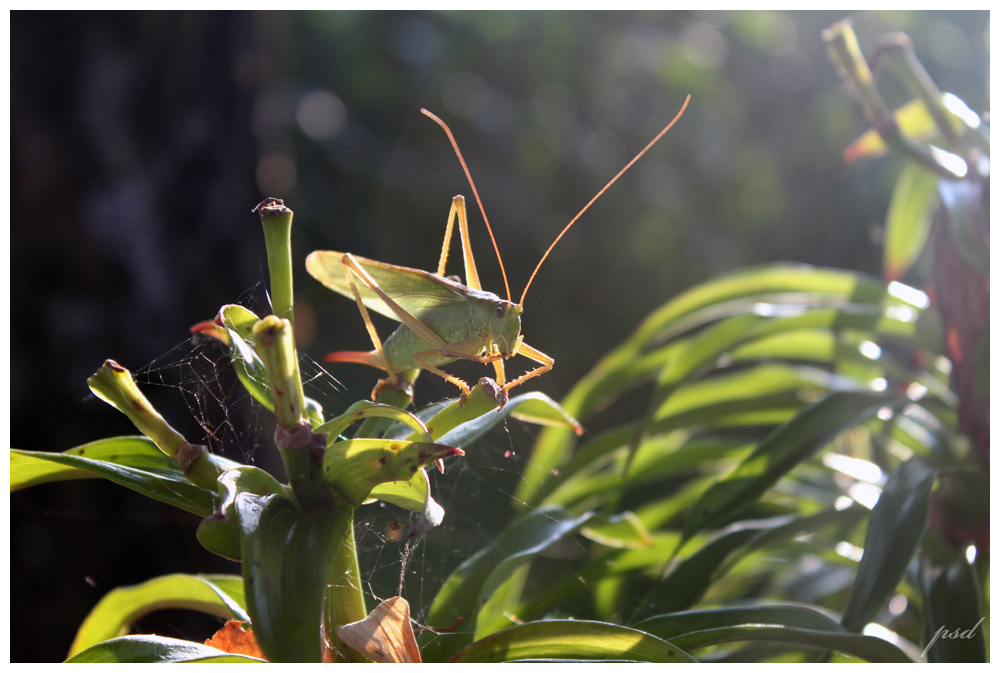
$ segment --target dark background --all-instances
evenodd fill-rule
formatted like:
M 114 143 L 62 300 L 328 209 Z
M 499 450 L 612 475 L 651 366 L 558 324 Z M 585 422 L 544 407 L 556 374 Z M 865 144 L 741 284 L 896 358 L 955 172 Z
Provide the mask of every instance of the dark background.
M 498 239 L 516 299 L 545 247 L 585 202 L 674 115 L 689 92 L 693 102 L 677 126 L 582 218 L 542 268 L 525 305 L 525 341 L 556 358 L 556 368 L 529 386 L 558 398 L 651 310 L 684 289 L 719 273 L 755 263 L 788 260 L 880 273 L 882 221 L 897 168 L 894 158 L 846 167 L 839 152 L 866 127 L 826 58 L 819 32 L 846 13 L 57 13 L 13 12 L 11 16 L 11 446 L 59 452 L 95 439 L 135 431 L 121 415 L 89 394 L 85 380 L 109 357 L 132 369 L 160 411 L 189 437 L 231 457 L 271 467 L 264 415 L 231 395 L 232 383 L 201 362 L 218 351 L 186 344 L 188 327 L 236 300 L 265 311 L 266 265 L 258 219 L 249 211 L 265 196 L 281 197 L 296 212 L 293 235 L 300 349 L 315 358 L 330 350 L 371 348 L 355 305 L 323 289 L 303 272 L 302 260 L 312 249 L 333 249 L 433 271 L 452 195 L 472 196 L 443 132 L 418 112 L 425 106 L 449 122 L 466 156 Z M 197 519 L 105 482 L 84 480 L 37 487 L 11 496 L 11 658 L 15 661 L 61 661 L 82 618 L 107 590 L 171 572 L 236 572 L 239 567 L 202 551 L 193 537 Z M 884 30 L 905 30 L 937 83 L 978 110 L 985 109 L 988 13 L 891 13 L 853 14 L 863 50 Z M 345 364 L 309 385 L 331 414 L 368 395 L 377 373 Z M 140 624 L 140 631 L 205 638 L 218 622 L 170 612 Z M 472 241 L 485 287 L 502 294 L 503 284 L 478 212 L 471 213 Z M 452 550 L 478 547 L 492 523 L 453 527 Z M 418 390 L 418 404 L 454 394 L 454 387 L 425 375 Z M 527 452 L 533 431 L 511 424 L 500 446 Z M 904 92 L 890 82 L 884 88 L 891 105 L 905 103 Z M 446 508 L 462 489 L 451 485 L 439 497 Z M 465 551 L 433 567 L 447 573 Z M 476 514 L 494 509 L 480 492 Z M 378 537 L 359 544 L 377 557 Z M 425 577 L 425 600 L 440 580 Z M 456 248 L 450 272 L 461 268 Z

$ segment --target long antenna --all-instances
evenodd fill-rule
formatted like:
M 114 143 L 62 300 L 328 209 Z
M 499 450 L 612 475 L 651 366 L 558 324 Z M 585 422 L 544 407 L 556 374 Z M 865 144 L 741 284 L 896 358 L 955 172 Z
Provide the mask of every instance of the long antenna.
M 425 109 L 421 109 L 421 113 L 433 120 L 444 129 L 457 155 L 463 169 L 472 189 L 478 205 L 485 222 L 495 251 L 499 262 L 505 286 L 508 303 L 511 299 L 509 286 L 502 259 L 493 233 L 484 209 L 479 195 L 470 172 L 454 137 L 449 127 L 442 120 L 432 113 Z
M 541 266 L 551 251 L 562 237 L 592 204 L 623 174 L 659 140 L 678 120 L 683 114 L 691 98 L 690 93 L 686 98 L 680 110 L 669 124 L 641 151 L 605 185 L 561 231 L 543 255 L 535 269 L 531 275 L 518 304 L 523 305 L 527 291 Z

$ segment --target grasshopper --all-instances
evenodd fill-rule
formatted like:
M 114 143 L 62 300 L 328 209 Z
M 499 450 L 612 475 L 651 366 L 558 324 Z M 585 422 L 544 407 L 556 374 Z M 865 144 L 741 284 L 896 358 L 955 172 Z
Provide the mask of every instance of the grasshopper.
M 452 144 L 478 203 L 501 267 L 507 300 L 482 289 L 469 238 L 465 201 L 462 196 L 454 196 L 448 218 L 443 246 L 436 273 L 389 264 L 335 251 L 313 251 L 306 260 L 307 271 L 326 287 L 355 300 L 375 348 L 372 352 L 342 351 L 325 355 L 325 361 L 361 363 L 387 371 L 388 378 L 381 380 L 372 392 L 372 399 L 386 385 L 405 386 L 406 382 L 399 374 L 405 370 L 424 369 L 444 378 L 461 389 L 460 402 L 464 401 L 470 390 L 464 381 L 442 370 L 441 366 L 459 359 L 491 364 L 496 372 L 495 386 L 487 386 L 499 406 L 506 404 L 509 390 L 550 370 L 554 363 L 553 358 L 526 344 L 521 333 L 521 316 L 526 293 L 541 266 L 558 241 L 591 205 L 671 128 L 682 115 L 690 100 L 689 95 L 677 115 L 656 137 L 607 183 L 561 231 L 543 255 L 531 275 L 518 303 L 513 303 L 501 256 L 470 172 L 451 131 L 445 123 L 427 110 L 420 111 L 441 126 Z M 464 260 L 466 284 L 444 275 L 456 219 L 458 221 Z M 525 356 L 540 365 L 511 381 L 506 380 L 503 361 L 515 355 Z M 383 342 L 379 337 L 369 315 L 369 309 L 403 323 Z

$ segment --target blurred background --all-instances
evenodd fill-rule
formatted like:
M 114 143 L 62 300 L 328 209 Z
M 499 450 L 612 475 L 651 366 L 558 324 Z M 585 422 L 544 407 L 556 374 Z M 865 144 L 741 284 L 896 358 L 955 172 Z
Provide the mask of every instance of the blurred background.
M 845 166 L 840 150 L 866 128 L 826 57 L 820 32 L 850 15 L 864 50 L 885 30 L 905 31 L 934 80 L 978 111 L 987 109 L 988 12 L 389 13 L 36 13 L 11 13 L 11 447 L 55 451 L 134 430 L 122 416 L 89 394 L 85 381 L 108 357 L 133 370 L 158 409 L 193 441 L 207 441 L 216 452 L 271 468 L 266 418 L 235 393 L 210 345 L 190 346 L 188 328 L 235 301 L 266 312 L 266 259 L 254 206 L 265 196 L 282 198 L 295 213 L 293 237 L 300 350 L 318 360 L 327 350 L 371 348 L 355 304 L 324 289 L 304 273 L 303 257 L 314 248 L 347 251 L 390 263 L 435 270 L 452 195 L 472 195 L 446 137 L 418 111 L 425 106 L 450 124 L 472 171 L 504 259 L 515 301 L 542 253 L 564 224 L 693 97 L 686 114 L 661 142 L 595 204 L 553 252 L 527 295 L 523 332 L 527 342 L 556 359 L 555 369 L 529 385 L 557 399 L 650 311 L 680 292 L 723 271 L 782 259 L 880 274 L 882 224 L 899 158 Z M 198 519 L 99 480 L 41 486 L 11 496 L 11 660 L 61 661 L 81 620 L 107 590 L 170 572 L 238 572 L 238 566 L 202 551 L 193 536 Z M 505 515 L 506 482 L 516 483 L 517 465 L 492 456 L 500 482 L 485 488 L 490 463 L 435 493 L 446 507 L 473 492 L 475 514 Z M 309 362 L 310 393 L 332 414 L 369 395 L 376 370 L 340 364 L 328 374 Z M 398 555 L 373 531 L 358 545 L 388 579 L 370 578 L 372 592 L 390 596 L 399 575 Z M 445 574 L 489 536 L 489 522 L 451 526 L 450 556 L 424 568 Z M 147 631 L 203 640 L 218 624 L 177 611 L 139 624 Z M 485 288 L 503 295 L 503 281 L 478 211 L 470 210 L 473 246 Z M 494 452 L 526 452 L 535 431 L 512 422 Z M 451 385 L 424 375 L 418 387 L 418 405 L 455 394 Z M 894 107 L 908 98 L 890 82 L 883 90 Z M 458 364 L 453 371 L 474 379 L 483 371 Z M 449 273 L 461 269 L 456 247 Z

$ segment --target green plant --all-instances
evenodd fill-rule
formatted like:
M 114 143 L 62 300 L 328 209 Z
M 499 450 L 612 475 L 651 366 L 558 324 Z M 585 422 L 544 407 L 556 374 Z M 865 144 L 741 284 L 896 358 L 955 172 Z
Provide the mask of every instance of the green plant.
M 291 216 L 278 202 L 263 204 L 275 316 L 261 321 L 240 306 L 224 306 L 211 332 L 229 344 L 238 376 L 257 402 L 276 413 L 276 441 L 290 478 L 286 486 L 261 470 L 227 462 L 187 443 L 149 409 L 125 372 L 110 363 L 91 380 L 94 390 L 131 417 L 146 437 L 109 439 L 59 454 L 11 451 L 11 489 L 57 479 L 102 476 L 206 517 L 198 536 L 207 549 L 244 562 L 244 577 L 167 576 L 108 594 L 83 625 L 73 650 L 77 660 L 214 660 L 240 658 L 206 646 L 145 636 L 118 637 L 140 613 L 177 604 L 250 623 L 269 660 L 361 659 L 335 639 L 336 628 L 366 617 L 351 523 L 354 509 L 372 497 L 418 512 L 430 526 L 438 516 L 421 466 L 404 482 L 411 468 L 456 454 L 505 415 L 546 422 L 513 499 L 516 511 L 502 534 L 459 566 L 431 599 L 418 645 L 425 661 L 496 661 L 520 659 L 620 659 L 662 661 L 816 661 L 858 658 L 873 661 L 913 661 L 927 644 L 931 661 L 985 660 L 988 623 L 979 628 L 989 548 L 980 536 L 989 496 L 984 456 L 965 420 L 971 395 L 949 387 L 969 351 L 965 324 L 932 307 L 928 295 L 899 282 L 922 248 L 898 230 L 919 230 L 936 204 L 924 178 L 903 176 L 888 218 L 887 282 L 848 271 L 783 264 L 754 267 L 697 286 L 656 310 L 571 390 L 560 406 L 535 393 L 515 397 L 497 414 L 493 399 L 477 386 L 466 401 L 407 413 L 408 395 L 398 388 L 382 388 L 378 405 L 361 401 L 333 420 L 302 394 L 291 337 L 291 276 L 287 242 Z M 829 32 L 832 56 L 869 102 L 879 102 L 848 25 Z M 895 127 L 881 111 L 873 117 L 877 137 L 921 163 L 936 158 L 903 119 Z M 947 205 L 946 190 L 983 189 L 982 170 L 969 172 L 969 188 L 947 176 L 937 216 L 955 231 L 979 221 Z M 988 160 L 988 142 L 963 140 L 952 147 L 970 162 Z M 560 556 L 545 553 L 566 538 L 585 553 Z M 940 628 L 969 630 L 969 638 L 933 638 Z M 922 108 L 944 137 L 931 95 Z M 574 418 L 600 430 L 578 439 Z M 362 423 L 349 441 L 340 435 L 358 420 Z

